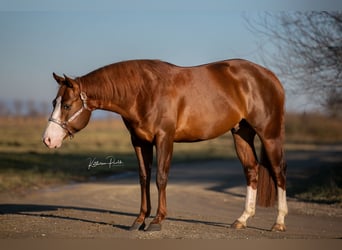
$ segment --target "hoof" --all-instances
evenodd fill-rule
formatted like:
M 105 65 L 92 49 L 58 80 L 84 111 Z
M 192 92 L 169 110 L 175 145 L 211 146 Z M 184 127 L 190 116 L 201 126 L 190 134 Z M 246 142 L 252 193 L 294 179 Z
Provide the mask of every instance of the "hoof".
M 150 232 L 161 231 L 161 224 L 157 223 L 157 224 L 152 223 L 154 224 L 151 223 L 146 230 L 146 231 Z
M 275 223 L 272 228 L 271 230 L 274 232 L 285 232 L 286 230 L 286 228 L 284 224 Z
M 130 227 L 129 231 L 135 231 L 144 230 L 145 228 L 145 224 L 144 222 L 140 223 L 138 222 L 134 222 L 132 226 Z
M 246 224 L 243 223 L 237 220 L 231 225 L 231 228 L 236 229 L 245 229 L 246 228 Z

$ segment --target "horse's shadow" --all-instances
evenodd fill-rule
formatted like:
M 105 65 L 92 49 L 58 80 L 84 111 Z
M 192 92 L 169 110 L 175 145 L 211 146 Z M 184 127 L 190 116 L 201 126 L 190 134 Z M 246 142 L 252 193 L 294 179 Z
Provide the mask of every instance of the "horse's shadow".
M 94 208 L 81 207 L 71 206 L 53 205 L 35 204 L 0 204 L 0 214 L 13 214 L 26 216 L 41 217 L 52 218 L 64 220 L 79 221 L 83 222 L 110 226 L 121 229 L 127 231 L 131 228 L 127 225 L 117 224 L 104 221 L 101 221 L 63 215 L 53 214 L 53 212 L 64 209 L 69 210 L 74 210 L 84 212 L 105 213 L 115 215 L 132 217 L 132 222 L 137 215 L 138 214 L 125 212 Z M 230 228 L 231 224 L 227 223 L 210 221 L 198 220 L 194 219 L 180 218 L 169 217 L 165 220 L 171 221 L 175 221 L 189 223 L 197 223 L 212 226 L 226 228 Z M 258 230 L 265 231 L 265 229 L 253 227 L 247 227 L 249 228 Z
M 24 204 L 0 204 L 0 214 L 13 214 L 29 216 L 38 217 L 42 217 L 60 219 L 65 220 L 78 221 L 97 224 L 103 225 L 107 225 L 111 226 L 125 230 L 129 230 L 129 226 L 111 223 L 103 221 L 99 221 L 77 217 L 66 216 L 54 214 L 52 212 L 63 209 L 70 210 L 84 211 L 88 212 L 105 213 L 120 215 L 130 216 L 134 217 L 136 215 L 132 213 L 126 213 L 117 211 L 105 210 L 107 209 L 89 208 L 72 206 L 50 205 L 25 204 Z

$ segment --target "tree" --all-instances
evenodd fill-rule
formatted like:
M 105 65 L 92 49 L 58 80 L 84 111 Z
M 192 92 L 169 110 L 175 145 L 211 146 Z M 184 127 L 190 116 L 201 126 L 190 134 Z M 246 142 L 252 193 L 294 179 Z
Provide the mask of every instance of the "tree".
M 40 116 L 44 117 L 49 115 L 50 113 L 50 104 L 46 101 L 41 101 L 39 105 L 40 108 L 39 109 Z
M 308 94 L 318 102 L 332 114 L 330 115 L 341 116 L 342 104 L 342 11 L 334 12 L 281 12 L 274 14 L 267 13 L 260 15 L 255 21 L 247 18 L 248 26 L 253 32 L 266 38 L 267 44 L 263 40 L 262 51 L 262 60 L 278 70 L 278 75 L 288 80 L 290 86 L 295 92 Z M 264 51 L 269 43 L 276 49 L 271 52 Z
M 9 115 L 9 111 L 5 101 L 0 100 L 0 117 L 5 117 Z
M 31 117 L 37 117 L 39 116 L 39 112 L 36 106 L 36 105 L 35 101 L 31 100 L 28 100 L 26 106 L 27 104 L 28 112 L 27 110 L 28 114 L 27 115 Z
M 23 114 L 23 110 L 24 104 L 21 100 L 15 100 L 13 101 L 14 109 L 14 115 L 19 117 L 20 116 L 24 115 Z

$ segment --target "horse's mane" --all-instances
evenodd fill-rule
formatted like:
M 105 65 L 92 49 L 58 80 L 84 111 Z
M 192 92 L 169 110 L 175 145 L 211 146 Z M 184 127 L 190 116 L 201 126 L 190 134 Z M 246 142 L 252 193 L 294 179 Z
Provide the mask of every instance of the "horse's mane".
M 114 98 L 124 99 L 129 96 L 135 93 L 137 94 L 142 91 L 149 93 L 153 88 L 152 84 L 156 84 L 158 79 L 165 78 L 165 74 L 169 73 L 171 64 L 157 60 L 133 60 L 131 61 L 126 61 L 108 65 L 93 71 L 77 79 L 82 85 L 83 91 L 86 91 L 87 95 L 93 98 L 108 101 Z

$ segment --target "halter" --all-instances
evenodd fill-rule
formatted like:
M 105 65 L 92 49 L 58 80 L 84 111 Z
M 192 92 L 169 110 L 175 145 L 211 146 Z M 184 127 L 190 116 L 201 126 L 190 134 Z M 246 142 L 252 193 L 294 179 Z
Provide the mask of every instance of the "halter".
M 66 121 L 62 121 L 58 119 L 56 119 L 51 116 L 48 120 L 58 125 L 62 128 L 68 132 L 70 138 L 71 140 L 74 136 L 74 134 L 72 130 L 69 126 L 69 123 L 76 119 L 84 110 L 92 111 L 92 110 L 87 104 L 87 96 L 85 92 L 81 92 L 80 95 L 80 99 L 81 99 L 83 104 L 81 108 L 76 112 Z

